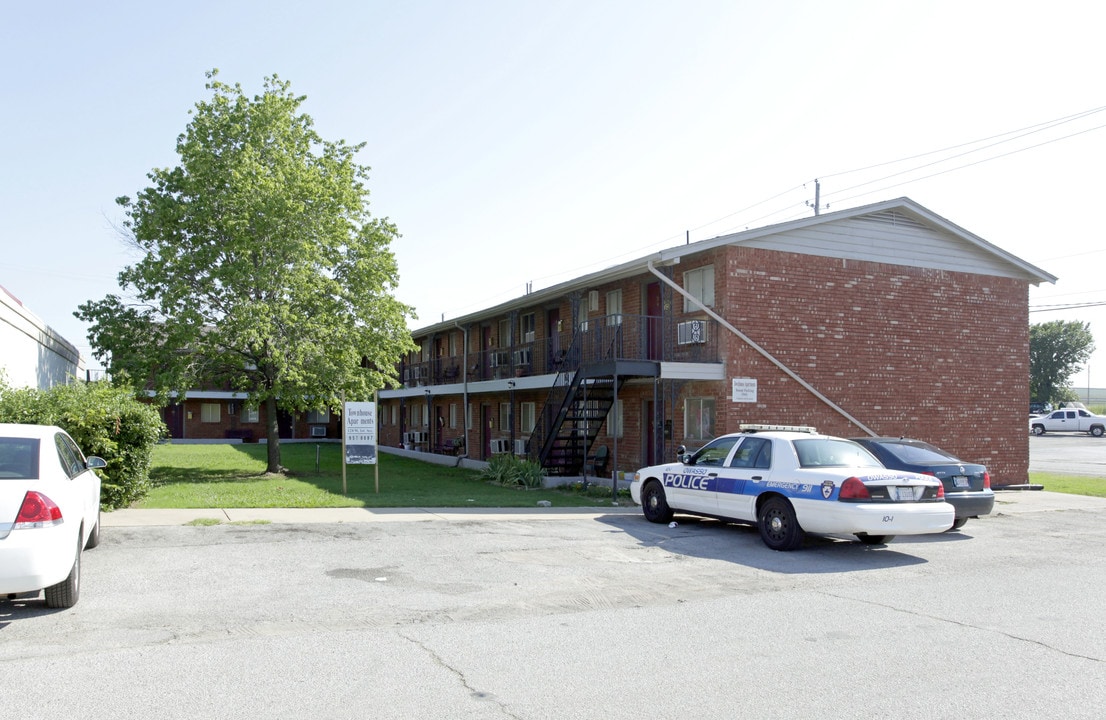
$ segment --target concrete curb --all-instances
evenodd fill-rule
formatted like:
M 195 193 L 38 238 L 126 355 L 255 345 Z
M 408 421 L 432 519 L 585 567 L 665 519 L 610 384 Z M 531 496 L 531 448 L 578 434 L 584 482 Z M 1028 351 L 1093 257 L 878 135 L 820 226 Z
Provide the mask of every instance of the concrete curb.
M 271 523 L 294 524 L 439 521 L 460 522 L 559 520 L 593 519 L 613 515 L 640 515 L 640 508 L 623 506 L 573 508 L 279 508 L 125 509 L 103 514 L 100 519 L 104 527 L 131 527 L 183 525 L 204 520 L 216 521 L 220 523 Z M 1008 487 L 997 492 L 992 516 L 1067 510 L 1106 512 L 1106 498 L 1056 493 L 1033 488 L 1033 492 L 1012 490 Z
M 457 522 L 476 522 L 500 520 L 554 520 L 587 519 L 619 514 L 641 514 L 637 507 L 612 506 L 606 507 L 558 508 L 233 508 L 179 509 L 123 509 L 101 515 L 102 527 L 131 527 L 184 525 L 199 521 L 216 521 L 220 523 L 270 523 L 293 524 L 438 521 Z

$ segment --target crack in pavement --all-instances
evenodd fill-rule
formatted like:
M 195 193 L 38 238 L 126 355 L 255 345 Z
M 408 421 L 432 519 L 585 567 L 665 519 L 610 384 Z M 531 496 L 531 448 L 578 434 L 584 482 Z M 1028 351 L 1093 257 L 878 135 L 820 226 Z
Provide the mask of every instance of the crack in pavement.
M 1013 640 L 1027 643 L 1073 658 L 1086 660 L 1097 663 L 1102 663 L 1105 659 L 1073 652 L 1063 649 L 1039 640 L 1018 635 L 999 629 L 979 626 L 971 623 L 947 618 L 916 610 L 909 610 L 884 603 L 824 591 L 819 594 L 838 599 L 862 603 L 914 616 L 922 617 L 964 628 L 997 634 Z
M 454 675 L 465 689 L 469 691 L 471 697 L 480 700 L 486 700 L 495 704 L 505 716 L 517 720 L 521 720 L 521 717 L 511 712 L 507 704 L 501 701 L 493 694 L 478 690 L 470 684 L 464 672 L 447 663 L 439 654 L 425 643 L 417 639 L 398 632 L 397 635 L 423 650 L 437 665 Z

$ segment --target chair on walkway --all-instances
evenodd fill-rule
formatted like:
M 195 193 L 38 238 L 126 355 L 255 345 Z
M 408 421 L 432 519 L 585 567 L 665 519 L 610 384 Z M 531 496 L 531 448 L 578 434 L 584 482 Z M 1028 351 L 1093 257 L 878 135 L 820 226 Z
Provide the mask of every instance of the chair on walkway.
M 609 451 L 607 445 L 602 445 L 597 450 L 595 454 L 587 458 L 585 465 L 585 474 L 595 477 L 606 477 L 609 463 Z

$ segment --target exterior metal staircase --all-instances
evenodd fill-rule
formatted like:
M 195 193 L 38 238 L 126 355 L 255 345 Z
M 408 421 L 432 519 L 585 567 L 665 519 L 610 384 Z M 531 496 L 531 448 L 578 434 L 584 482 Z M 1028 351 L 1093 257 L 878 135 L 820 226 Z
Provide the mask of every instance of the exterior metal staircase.
M 530 459 L 539 463 L 549 475 L 572 476 L 581 475 L 590 452 L 623 384 L 632 377 L 658 377 L 660 371 L 658 362 L 620 358 L 621 338 L 616 330 L 606 338 L 583 332 L 576 333 L 544 406 L 538 415 L 529 443 Z

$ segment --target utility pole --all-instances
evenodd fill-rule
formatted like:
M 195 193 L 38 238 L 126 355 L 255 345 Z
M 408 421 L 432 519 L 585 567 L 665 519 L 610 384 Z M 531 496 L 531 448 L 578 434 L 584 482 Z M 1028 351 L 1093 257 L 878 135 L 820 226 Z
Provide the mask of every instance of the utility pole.
M 820 198 L 820 182 L 817 178 L 814 180 L 815 188 L 815 198 L 813 203 L 806 201 L 807 206 L 813 207 L 815 216 L 819 216 L 821 207 Z

